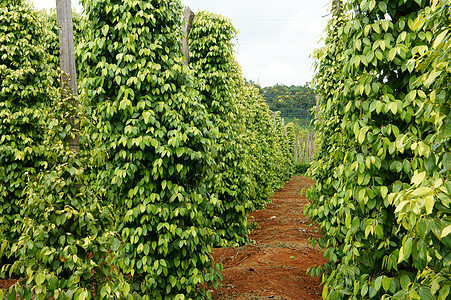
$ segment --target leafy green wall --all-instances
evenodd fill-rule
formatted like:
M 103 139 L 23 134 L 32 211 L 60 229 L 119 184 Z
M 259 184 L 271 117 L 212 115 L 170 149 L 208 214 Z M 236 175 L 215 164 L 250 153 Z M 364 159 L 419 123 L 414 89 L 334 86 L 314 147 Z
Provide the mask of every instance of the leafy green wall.
M 449 153 L 449 103 L 447 99 L 448 87 L 435 78 L 446 78 L 447 74 L 436 62 L 443 57 L 436 53 L 445 47 L 444 30 L 450 24 L 444 12 L 450 7 L 448 3 L 437 1 L 431 6 L 425 1 L 371 1 L 347 1 L 342 13 L 335 12 L 328 26 L 325 46 L 316 52 L 316 73 L 314 83 L 320 99 L 319 120 L 315 127 L 320 139 L 316 159 L 310 171 L 317 184 L 308 192 L 313 202 L 305 211 L 320 227 L 323 238 L 318 241 L 328 262 L 321 267 L 312 269 L 312 274 L 324 274 L 324 299 L 445 299 L 449 291 L 449 281 L 445 275 L 449 270 L 448 226 L 449 202 L 449 166 L 447 160 Z M 441 18 L 433 19 L 432 14 L 442 11 Z
M 38 16 L 32 7 L 24 1 L 2 1 L 0 5 L 0 29 L 2 33 L 0 37 L 0 261 L 3 265 L 14 261 L 14 255 L 8 259 L 11 245 L 16 242 L 20 234 L 18 227 L 20 208 L 24 201 L 24 189 L 28 180 L 47 167 L 46 157 L 45 136 L 45 108 L 50 102 L 50 94 L 54 92 L 48 87 L 49 77 L 46 66 L 48 59 L 45 49 L 42 44 L 44 33 L 41 28 Z

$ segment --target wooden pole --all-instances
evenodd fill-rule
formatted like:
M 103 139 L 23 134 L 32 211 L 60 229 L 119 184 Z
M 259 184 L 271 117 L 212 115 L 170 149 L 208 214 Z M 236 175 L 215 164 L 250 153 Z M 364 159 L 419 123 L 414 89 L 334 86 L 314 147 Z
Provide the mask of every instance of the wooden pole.
M 310 162 L 312 162 L 314 157 L 314 153 L 315 139 L 315 134 L 313 131 L 311 134 L 311 148 L 310 153 L 311 157 L 310 158 Z
M 305 158 L 304 153 L 305 149 L 304 144 L 304 138 L 302 135 L 300 138 L 300 148 L 299 152 L 300 156 L 300 162 L 301 164 L 304 163 L 304 156 Z
M 336 14 L 341 15 L 342 11 L 342 0 L 333 0 L 333 10 Z
M 299 163 L 302 163 L 301 158 L 302 147 L 301 142 L 299 137 L 297 140 L 298 147 L 298 151 L 297 160 Z
M 190 33 L 195 15 L 188 6 L 185 10 L 184 13 L 184 20 L 182 28 L 183 36 L 182 44 L 183 48 L 182 50 L 184 54 L 185 58 L 184 64 L 189 65 L 190 60 L 189 51 L 189 33 Z
M 277 133 L 277 129 L 276 118 L 276 114 L 277 113 L 273 112 L 273 116 L 274 126 L 274 132 Z
M 294 161 L 296 165 L 298 162 L 298 142 L 299 141 L 295 140 L 294 145 Z
M 285 135 L 287 140 L 287 144 L 289 143 L 288 139 L 287 128 L 285 126 L 285 122 L 283 117 L 282 119 L 282 126 L 284 130 Z
M 57 16 L 59 31 L 60 59 L 61 69 L 62 99 L 67 99 L 74 109 L 74 115 L 69 117 L 68 120 L 72 127 L 78 129 L 79 126 L 78 121 L 78 101 L 76 100 L 77 94 L 77 78 L 75 64 L 74 49 L 72 16 L 71 0 L 56 0 Z M 77 132 L 74 138 L 69 135 L 66 140 L 69 145 L 69 149 L 74 151 L 79 152 L 80 148 L 79 143 L 79 135 Z

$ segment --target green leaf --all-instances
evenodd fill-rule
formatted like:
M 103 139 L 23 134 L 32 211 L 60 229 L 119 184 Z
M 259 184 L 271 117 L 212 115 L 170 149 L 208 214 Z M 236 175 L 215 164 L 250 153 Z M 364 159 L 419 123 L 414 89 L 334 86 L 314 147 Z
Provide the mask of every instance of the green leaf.
M 51 275 L 49 279 L 49 288 L 51 291 L 55 291 L 58 287 L 58 279 L 55 275 Z
M 420 290 L 419 294 L 422 300 L 433 300 L 437 299 L 431 294 L 431 292 L 430 288 L 426 287 L 421 287 Z
M 385 199 L 388 193 L 388 188 L 385 186 L 381 186 L 381 196 L 384 200 Z
M 361 296 L 364 297 L 365 297 L 366 293 L 367 295 L 368 289 L 368 285 L 365 283 L 362 287 L 361 292 Z
M 45 275 L 41 273 L 37 273 L 39 274 L 36 274 L 35 279 L 36 283 L 38 286 L 43 284 L 45 280 Z
M 451 170 L 451 153 L 448 152 L 444 154 L 443 159 L 443 164 L 444 168 L 448 169 L 446 170 Z
M 408 289 L 408 287 L 411 281 L 409 276 L 405 274 L 401 276 L 400 281 L 401 286 L 404 290 Z
M 426 212 L 428 215 L 431 214 L 435 205 L 435 199 L 433 195 L 429 195 L 425 197 L 425 204 Z
M 449 294 L 450 290 L 450 285 L 446 285 L 440 290 L 439 294 L 439 298 L 440 300 L 444 299 L 443 300 L 447 298 Z
M 430 229 L 428 227 L 428 223 L 424 220 L 419 220 L 416 225 L 417 230 L 421 238 L 424 239 L 426 238 L 426 236 Z
M 426 176 L 426 172 L 418 172 L 418 170 L 415 170 L 411 180 L 411 183 L 415 185 L 416 187 L 420 186 L 423 182 Z
M 404 259 L 408 259 L 410 256 L 412 252 L 412 249 L 413 239 L 410 237 L 409 236 L 403 245 L 403 255 Z
M 375 287 L 376 292 L 379 291 L 382 285 L 382 281 L 383 277 L 381 276 L 380 276 L 376 278 L 374 287 Z
M 382 1 L 378 1 L 378 6 L 380 11 L 385 12 L 387 11 L 387 7 L 386 3 Z
M 103 26 L 102 30 L 102 34 L 105 36 L 107 36 L 109 30 L 109 26 L 107 24 Z
M 388 54 L 388 59 L 389 61 L 393 61 L 396 56 L 397 52 L 397 49 L 396 48 L 392 48 L 392 50 L 391 48 Z
M 351 226 L 351 217 L 348 213 L 345 218 L 345 226 L 348 228 L 352 227 Z
M 122 289 L 122 290 L 124 297 L 127 297 L 129 295 L 130 289 L 130 285 L 128 283 L 124 283 L 124 285 Z
M 389 290 L 391 283 L 391 279 L 389 277 L 385 276 L 383 276 L 382 284 L 383 288 L 386 292 Z
M 412 196 L 423 196 L 428 195 L 433 193 L 433 190 L 429 187 L 421 187 L 416 189 L 412 192 Z

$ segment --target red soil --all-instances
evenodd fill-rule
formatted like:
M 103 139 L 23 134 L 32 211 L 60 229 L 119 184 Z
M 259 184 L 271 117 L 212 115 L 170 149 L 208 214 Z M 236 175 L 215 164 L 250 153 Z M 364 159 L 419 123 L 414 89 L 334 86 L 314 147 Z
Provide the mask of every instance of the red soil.
M 265 210 L 256 211 L 251 215 L 258 224 L 258 228 L 251 233 L 250 237 L 256 243 L 237 248 L 214 249 L 213 256 L 216 261 L 223 264 L 223 288 L 212 292 L 215 300 L 232 300 L 286 299 L 295 300 L 306 299 L 310 300 L 321 299 L 322 289 L 319 279 L 306 274 L 307 269 L 324 263 L 322 256 L 316 248 L 315 250 L 307 240 L 312 237 L 319 237 L 314 227 L 308 225 L 308 218 L 303 215 L 303 209 L 308 200 L 301 196 L 301 189 L 308 189 L 314 182 L 307 177 L 295 176 L 280 190 L 276 193 Z

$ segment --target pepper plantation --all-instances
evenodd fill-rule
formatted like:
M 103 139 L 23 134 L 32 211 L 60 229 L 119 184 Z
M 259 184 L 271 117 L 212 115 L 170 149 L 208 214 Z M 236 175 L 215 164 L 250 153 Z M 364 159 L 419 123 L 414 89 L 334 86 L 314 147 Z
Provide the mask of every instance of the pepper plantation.
M 451 283 L 451 0 L 334 0 L 322 47 L 314 52 L 316 74 L 312 83 L 317 96 L 315 148 L 300 145 L 292 123 L 285 125 L 279 113 L 271 112 L 255 85 L 247 84 L 233 50 L 237 32 L 229 18 L 203 11 L 196 12 L 188 36 L 180 0 L 81 0 L 85 12 L 72 15 L 78 88 L 68 95 L 66 77 L 61 75 L 58 15 L 35 10 L 24 0 L 3 0 L 0 4 L 0 278 L 20 279 L 10 290 L 0 290 L 1 299 L 210 299 L 209 289 L 221 286 L 221 266 L 212 259 L 211 250 L 217 247 L 240 246 L 250 242 L 249 233 L 255 225 L 248 220 L 249 213 L 265 207 L 273 193 L 291 177 L 301 153 L 315 154 L 308 174 L 316 183 L 307 193 L 312 202 L 303 211 L 319 229 L 322 237 L 310 240 L 322 253 L 326 262 L 309 270 L 310 275 L 322 277 L 323 299 L 450 299 Z M 188 37 L 189 58 L 183 54 L 181 42 Z
M 286 131 L 279 114 L 273 114 L 254 87 L 245 83 L 240 67 L 234 57 L 233 43 L 237 33 L 229 19 L 206 12 L 196 12 L 189 37 L 190 64 L 186 63 L 182 50 L 183 5 L 177 0 L 136 1 L 83 0 L 84 15 L 73 14 L 73 25 L 78 97 L 65 93 L 66 81 L 61 79 L 57 15 L 33 9 L 26 0 L 7 0 L 0 3 L 0 257 L 2 278 L 22 278 L 8 290 L 0 290 L 0 299 L 210 299 L 208 288 L 220 286 L 222 267 L 211 260 L 211 247 L 239 246 L 249 242 L 248 234 L 252 227 L 247 218 L 249 213 L 266 205 L 270 196 L 291 177 L 294 167 L 292 131 Z M 79 151 L 72 150 L 74 140 Z

